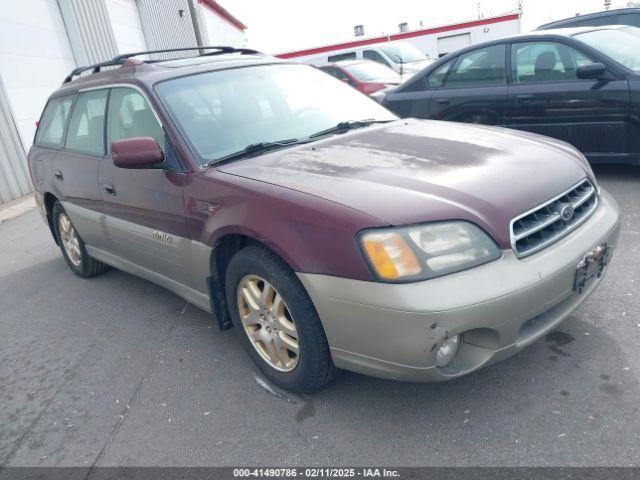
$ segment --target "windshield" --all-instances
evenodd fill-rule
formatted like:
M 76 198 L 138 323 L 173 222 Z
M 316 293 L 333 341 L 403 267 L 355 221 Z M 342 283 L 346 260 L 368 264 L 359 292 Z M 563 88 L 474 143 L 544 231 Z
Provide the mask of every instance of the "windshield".
M 290 64 L 257 66 L 202 73 L 158 83 L 155 88 L 174 121 L 198 156 L 198 160 L 203 166 L 255 143 L 280 141 L 284 139 L 304 139 L 319 131 L 333 127 L 340 122 L 354 120 L 392 120 L 397 118 L 376 102 L 340 81 L 310 66 Z
M 363 62 L 342 67 L 354 76 L 361 81 L 369 81 L 383 79 L 395 79 L 399 81 L 399 76 L 395 71 L 384 65 L 374 62 Z
M 611 30 L 599 30 L 582 33 L 574 35 L 574 37 L 611 58 L 617 62 L 634 71 L 640 73 L 640 30 L 631 26 L 626 28 Z
M 394 63 L 410 63 L 424 61 L 428 60 L 427 57 L 414 46 L 406 43 L 389 43 L 377 47 L 384 52 Z

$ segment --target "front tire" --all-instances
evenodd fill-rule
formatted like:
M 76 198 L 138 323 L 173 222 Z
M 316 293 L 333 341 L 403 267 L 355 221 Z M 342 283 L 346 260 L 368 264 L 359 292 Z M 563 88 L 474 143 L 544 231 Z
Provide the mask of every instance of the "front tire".
M 93 277 L 106 271 L 109 267 L 105 264 L 91 257 L 86 251 L 85 244 L 77 232 L 70 219 L 60 202 L 56 201 L 52 210 L 52 219 L 56 237 L 64 258 L 71 270 L 77 275 L 83 278 Z
M 259 245 L 253 245 L 241 250 L 233 256 L 227 268 L 225 286 L 227 303 L 234 326 L 246 350 L 265 376 L 280 387 L 293 392 L 308 393 L 316 391 L 334 378 L 338 371 L 332 361 L 325 333 L 316 310 L 305 289 L 290 267 L 271 251 Z

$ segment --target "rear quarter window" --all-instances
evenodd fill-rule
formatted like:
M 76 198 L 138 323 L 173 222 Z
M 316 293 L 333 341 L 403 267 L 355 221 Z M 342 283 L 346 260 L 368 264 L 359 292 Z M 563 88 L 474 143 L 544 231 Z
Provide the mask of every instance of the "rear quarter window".
M 39 123 L 34 142 L 37 146 L 42 146 L 59 147 L 62 142 L 64 132 L 75 96 L 67 96 L 65 97 L 51 99 L 46 106 Z

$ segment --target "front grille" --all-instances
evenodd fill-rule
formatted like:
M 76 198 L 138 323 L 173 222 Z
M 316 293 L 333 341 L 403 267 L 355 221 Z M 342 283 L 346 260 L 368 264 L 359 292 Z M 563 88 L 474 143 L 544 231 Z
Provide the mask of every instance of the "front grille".
M 597 193 L 595 187 L 588 179 L 584 180 L 565 192 L 530 211 L 512 219 L 510 231 L 512 248 L 518 257 L 524 257 L 540 250 L 563 237 L 582 223 L 592 214 L 597 204 Z M 572 207 L 574 215 L 570 215 Z

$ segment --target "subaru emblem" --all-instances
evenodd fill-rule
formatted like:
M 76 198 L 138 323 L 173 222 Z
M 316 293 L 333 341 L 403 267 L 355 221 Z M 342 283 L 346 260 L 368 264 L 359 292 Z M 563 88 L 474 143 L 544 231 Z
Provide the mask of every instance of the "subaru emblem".
M 575 212 L 573 207 L 571 205 L 567 205 L 562 208 L 560 212 L 560 216 L 562 220 L 566 222 L 570 221 L 573 217 Z

